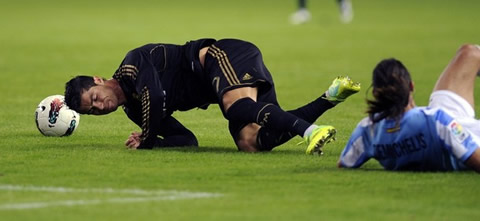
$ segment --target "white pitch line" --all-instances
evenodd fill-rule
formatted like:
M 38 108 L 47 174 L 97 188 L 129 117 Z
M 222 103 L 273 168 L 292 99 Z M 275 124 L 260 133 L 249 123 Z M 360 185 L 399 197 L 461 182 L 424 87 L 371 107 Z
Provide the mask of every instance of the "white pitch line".
M 88 189 L 80 189 L 61 187 L 24 186 L 6 185 L 0 185 L 0 190 L 13 191 L 26 191 L 45 192 L 68 193 L 96 193 L 119 194 L 125 194 L 140 195 L 140 197 L 126 197 L 120 198 L 98 199 L 72 200 L 55 201 L 35 202 L 0 204 L 0 210 L 20 210 L 42 208 L 56 206 L 66 206 L 89 205 L 108 203 L 128 203 L 137 202 L 156 201 L 175 200 L 201 198 L 213 198 L 222 196 L 222 194 L 214 193 L 200 192 L 174 191 L 166 191 L 162 190 L 150 191 L 139 189 L 114 189 L 110 188 L 100 189 L 96 188 Z
M 144 195 L 152 195 L 175 194 L 180 194 L 184 191 L 168 190 L 170 191 L 162 190 L 158 190 L 152 191 L 140 189 L 124 189 L 102 188 L 87 188 L 81 189 L 77 188 L 57 187 L 35 186 L 30 186 L 8 185 L 0 185 L 0 190 L 13 191 L 26 191 L 45 192 L 68 193 L 101 193 L 112 194 L 119 193 L 123 194 Z M 185 192 L 186 193 L 190 192 Z

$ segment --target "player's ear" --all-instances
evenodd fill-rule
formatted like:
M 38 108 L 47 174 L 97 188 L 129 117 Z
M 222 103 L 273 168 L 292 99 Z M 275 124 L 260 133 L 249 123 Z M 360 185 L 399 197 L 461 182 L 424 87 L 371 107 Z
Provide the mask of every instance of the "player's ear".
M 95 84 L 99 85 L 103 85 L 104 83 L 104 78 L 102 78 L 98 76 L 93 76 L 94 82 Z
M 410 87 L 410 91 L 412 91 L 413 93 L 414 89 L 414 85 L 413 81 L 411 81 L 409 87 Z

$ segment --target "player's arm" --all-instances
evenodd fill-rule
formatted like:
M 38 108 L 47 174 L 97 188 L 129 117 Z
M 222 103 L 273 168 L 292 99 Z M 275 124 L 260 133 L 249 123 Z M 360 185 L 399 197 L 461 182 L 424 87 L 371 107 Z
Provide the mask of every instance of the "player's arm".
M 366 131 L 369 121 L 367 117 L 358 124 L 351 136 L 347 144 L 341 154 L 339 161 L 337 163 L 338 168 L 358 168 L 370 159 L 370 157 L 367 152 L 367 148 L 370 144 L 370 137 Z
M 452 154 L 459 160 L 463 162 L 468 166 L 473 169 L 477 172 L 480 172 L 480 144 L 473 136 L 470 131 L 464 128 L 453 118 L 447 113 L 441 110 L 438 110 L 435 117 L 437 129 L 436 130 L 438 135 L 441 139 L 446 145 L 447 150 Z
M 137 80 L 137 91 L 140 96 L 142 121 L 141 124 L 142 133 L 140 137 L 141 142 L 138 148 L 141 149 L 149 149 L 154 146 L 158 135 L 163 126 L 162 121 L 166 115 L 165 102 L 165 93 L 161 84 L 159 77 L 156 73 L 155 68 L 151 65 L 144 65 L 142 70 L 144 73 Z
M 114 78 L 131 85 L 134 89 L 132 96 L 140 101 L 140 106 L 136 112 L 139 112 L 139 116 L 135 117 L 134 122 L 140 125 L 142 132 L 140 136 L 140 144 L 137 148 L 152 148 L 155 143 L 161 126 L 161 122 L 165 115 L 165 94 L 159 76 L 148 52 L 145 48 L 138 48 L 129 52 L 115 74 Z
M 159 132 L 156 137 L 154 143 L 152 147 L 166 147 L 189 146 L 198 146 L 198 142 L 194 134 L 174 118 L 171 116 L 167 116 L 162 120 L 161 125 Z M 126 146 L 130 148 L 135 149 L 140 145 L 141 133 L 139 132 L 132 132 L 131 134 L 125 143 Z

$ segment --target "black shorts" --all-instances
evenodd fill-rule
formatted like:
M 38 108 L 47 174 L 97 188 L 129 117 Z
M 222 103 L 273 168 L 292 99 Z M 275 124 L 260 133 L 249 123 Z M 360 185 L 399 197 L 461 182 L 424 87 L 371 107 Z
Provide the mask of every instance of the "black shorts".
M 223 95 L 230 90 L 242 87 L 254 87 L 258 88 L 257 102 L 271 103 L 278 106 L 272 76 L 264 64 L 260 50 L 252 43 L 240 40 L 232 39 L 224 39 L 216 42 L 209 47 L 205 60 L 205 66 L 204 70 L 208 77 L 217 95 L 219 104 L 225 117 L 222 99 Z M 235 122 L 229 121 L 229 129 L 231 134 L 235 141 L 237 141 L 239 131 L 249 123 L 242 122 Z

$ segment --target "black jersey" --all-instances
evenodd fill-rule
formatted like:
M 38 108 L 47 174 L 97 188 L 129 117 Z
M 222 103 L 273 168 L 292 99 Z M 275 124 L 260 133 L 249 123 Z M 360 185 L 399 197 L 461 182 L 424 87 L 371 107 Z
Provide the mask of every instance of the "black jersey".
M 202 39 L 188 42 L 184 45 L 162 44 L 148 44 L 130 51 L 126 56 L 113 76 L 119 83 L 126 97 L 127 101 L 123 108 L 128 117 L 134 122 L 142 128 L 142 141 L 139 148 L 151 148 L 160 132 L 165 130 L 162 126 L 162 121 L 176 110 L 187 110 L 198 107 L 206 108 L 211 103 L 216 103 L 217 99 L 215 93 L 211 87 L 207 78 L 204 77 L 204 72 L 199 61 L 199 50 L 214 43 L 215 39 Z

